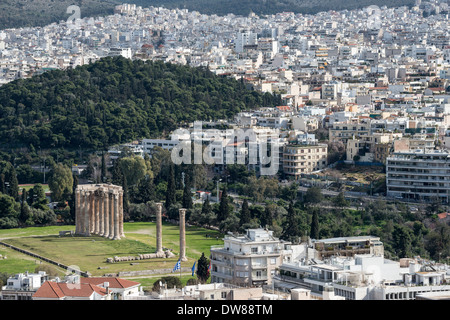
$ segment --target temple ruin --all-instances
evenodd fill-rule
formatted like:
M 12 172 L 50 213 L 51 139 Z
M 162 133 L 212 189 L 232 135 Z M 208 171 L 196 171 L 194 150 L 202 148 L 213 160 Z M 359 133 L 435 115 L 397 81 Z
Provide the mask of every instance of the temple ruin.
M 94 234 L 111 239 L 118 240 L 124 237 L 123 226 L 123 191 L 121 186 L 109 184 L 90 184 L 88 185 L 79 185 L 75 191 L 76 195 L 75 221 L 76 227 L 75 234 L 79 235 L 88 236 Z

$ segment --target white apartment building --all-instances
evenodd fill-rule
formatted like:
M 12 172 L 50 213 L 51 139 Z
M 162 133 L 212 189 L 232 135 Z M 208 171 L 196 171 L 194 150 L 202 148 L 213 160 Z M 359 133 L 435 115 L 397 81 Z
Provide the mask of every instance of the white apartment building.
M 286 259 L 290 259 L 292 255 L 291 243 L 280 240 L 273 236 L 273 231 L 262 229 L 248 229 L 246 235 L 226 235 L 224 239 L 224 246 L 211 246 L 211 282 L 220 282 L 238 285 L 243 287 L 250 286 L 259 287 L 263 285 L 271 284 L 275 271 L 282 263 Z
M 398 152 L 387 158 L 386 163 L 386 174 L 387 196 L 391 197 L 421 201 L 431 201 L 436 198 L 444 203 L 448 203 L 450 191 L 450 154 L 444 150 L 415 150 L 417 151 Z
M 40 271 L 37 273 L 19 273 L 14 276 L 7 279 L 6 285 L 1 288 L 0 293 L 0 300 L 31 300 L 32 295 L 40 288 L 43 283 L 47 280 L 48 276 L 45 271 Z
M 245 47 L 250 47 L 254 46 L 256 50 L 256 47 L 258 43 L 257 37 L 257 33 L 249 32 L 244 32 L 242 33 L 238 33 L 235 39 L 235 51 L 236 53 L 240 53 L 244 52 Z

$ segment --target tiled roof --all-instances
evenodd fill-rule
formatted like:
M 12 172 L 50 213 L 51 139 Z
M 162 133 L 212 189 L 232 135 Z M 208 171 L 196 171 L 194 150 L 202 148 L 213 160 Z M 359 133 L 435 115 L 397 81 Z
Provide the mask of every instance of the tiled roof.
M 120 289 L 133 287 L 140 284 L 140 283 L 133 281 L 125 279 L 123 279 L 115 277 L 90 277 L 88 278 L 82 278 L 80 281 L 81 283 L 97 285 L 103 285 L 103 283 L 108 282 L 109 284 L 109 288 L 113 288 Z
M 42 285 L 36 292 L 33 296 L 33 298 L 41 298 L 58 299 L 66 297 L 89 297 L 95 292 L 103 296 L 107 294 L 105 289 L 100 287 L 96 285 L 83 283 L 77 284 L 60 283 L 52 281 L 45 281 Z

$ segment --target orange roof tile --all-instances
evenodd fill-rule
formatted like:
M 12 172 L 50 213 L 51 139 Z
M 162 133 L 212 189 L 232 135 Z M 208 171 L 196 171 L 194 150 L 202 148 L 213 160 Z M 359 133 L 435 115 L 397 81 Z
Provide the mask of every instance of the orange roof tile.
M 140 283 L 133 281 L 125 279 L 123 279 L 115 277 L 91 277 L 87 278 L 82 278 L 80 281 L 81 283 L 97 285 L 103 285 L 103 283 L 108 282 L 109 284 L 109 288 L 115 288 L 120 289 L 125 288 L 129 288 L 140 284 Z
M 63 298 L 67 296 L 72 297 L 89 297 L 95 292 L 103 296 L 107 294 L 106 290 L 96 285 L 83 283 L 77 284 L 60 283 L 52 281 L 45 281 L 42 285 L 35 293 L 32 298 L 41 298 L 58 299 Z

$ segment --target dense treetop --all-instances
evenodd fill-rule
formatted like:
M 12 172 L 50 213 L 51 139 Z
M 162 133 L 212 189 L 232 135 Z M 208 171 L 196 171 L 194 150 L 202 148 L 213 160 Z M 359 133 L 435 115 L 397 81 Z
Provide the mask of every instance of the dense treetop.
M 94 63 L 73 69 L 49 71 L 29 79 L 20 79 L 0 87 L 0 137 L 3 147 L 13 148 L 20 147 L 64 148 L 75 149 L 80 148 L 100 149 L 115 144 L 128 142 L 136 139 L 163 136 L 175 129 L 181 124 L 199 120 L 227 119 L 243 109 L 267 106 L 273 106 L 281 102 L 278 95 L 265 94 L 246 88 L 242 81 L 226 77 L 217 76 L 205 68 L 198 68 L 154 61 L 131 60 L 120 57 L 106 57 Z

